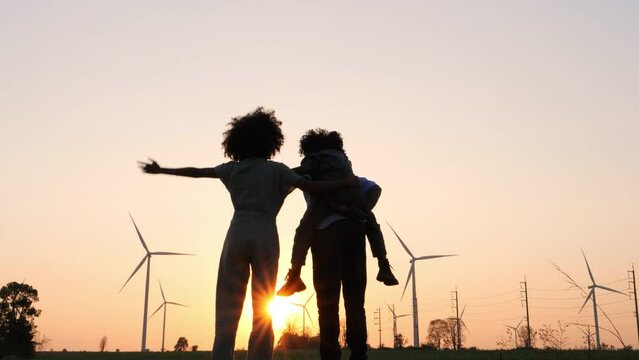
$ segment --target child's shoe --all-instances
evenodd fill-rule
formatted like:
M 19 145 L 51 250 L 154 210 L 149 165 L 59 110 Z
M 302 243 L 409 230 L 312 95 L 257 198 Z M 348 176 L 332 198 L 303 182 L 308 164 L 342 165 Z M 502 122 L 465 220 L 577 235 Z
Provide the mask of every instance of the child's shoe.
M 394 286 L 400 284 L 392 272 L 388 259 L 384 258 L 385 259 L 378 259 L 379 270 L 377 275 L 376 280 L 382 282 L 387 286 Z
M 300 269 L 291 268 L 288 273 L 286 277 L 286 283 L 276 292 L 277 296 L 281 296 L 286 297 L 291 295 L 297 292 L 300 292 L 306 289 L 306 285 L 304 283 L 301 279 L 300 274 Z

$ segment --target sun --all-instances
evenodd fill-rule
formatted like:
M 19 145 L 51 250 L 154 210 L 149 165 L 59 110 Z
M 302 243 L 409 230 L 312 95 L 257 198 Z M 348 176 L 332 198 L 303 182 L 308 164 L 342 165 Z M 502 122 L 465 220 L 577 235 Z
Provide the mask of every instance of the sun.
M 268 304 L 268 310 L 272 317 L 273 323 L 273 327 L 275 331 L 283 330 L 286 326 L 286 324 L 290 317 L 295 315 L 295 307 L 282 297 L 276 297 Z

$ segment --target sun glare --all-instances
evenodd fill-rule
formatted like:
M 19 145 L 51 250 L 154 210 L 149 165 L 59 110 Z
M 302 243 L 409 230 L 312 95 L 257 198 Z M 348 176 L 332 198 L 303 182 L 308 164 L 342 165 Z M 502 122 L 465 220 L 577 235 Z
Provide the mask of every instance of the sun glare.
M 269 303 L 268 310 L 272 317 L 274 330 L 277 331 L 284 329 L 286 326 L 286 324 L 290 317 L 295 315 L 295 306 L 289 303 L 289 299 L 287 299 L 280 297 L 276 297 Z

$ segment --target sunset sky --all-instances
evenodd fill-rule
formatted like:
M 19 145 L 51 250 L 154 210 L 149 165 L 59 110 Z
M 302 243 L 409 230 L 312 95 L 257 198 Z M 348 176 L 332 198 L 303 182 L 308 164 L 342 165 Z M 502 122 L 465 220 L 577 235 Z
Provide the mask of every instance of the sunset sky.
M 190 307 L 168 309 L 167 349 L 182 335 L 202 350 L 212 348 L 216 273 L 223 240 L 233 211 L 226 188 L 217 180 L 142 175 L 135 162 L 151 156 L 164 166 L 213 166 L 225 161 L 220 144 L 229 119 L 260 106 L 275 109 L 287 140 L 276 160 L 292 166 L 298 165 L 297 141 L 306 129 L 319 127 L 341 131 L 356 173 L 375 180 L 385 189 L 375 211 L 384 231 L 389 257 L 401 284 L 390 288 L 375 281 L 377 262 L 369 254 L 366 305 L 370 345 L 379 346 L 373 312 L 382 307 L 382 343 L 392 346 L 392 321 L 385 304 L 394 304 L 400 314 L 411 312 L 411 290 L 400 300 L 410 260 L 385 222 L 391 223 L 415 255 L 457 254 L 461 256 L 418 262 L 417 271 L 421 342 L 425 342 L 429 321 L 451 316 L 450 293 L 457 288 L 469 332 L 465 346 L 491 348 L 524 314 L 519 295 L 520 280 L 528 279 L 532 328 L 563 322 L 593 323 L 591 304 L 578 314 L 584 300 L 551 265 L 555 262 L 585 287 L 589 280 L 580 249 L 585 252 L 598 282 L 627 293 L 627 272 L 639 258 L 639 2 L 630 0 L 462 1 L 19 1 L 0 0 L 0 284 L 24 280 L 40 291 L 38 330 L 53 341 L 46 348 L 95 351 L 102 336 L 108 336 L 107 350 L 139 350 L 145 273 L 139 272 L 121 293 L 117 293 L 144 254 L 128 214 L 132 213 L 151 250 L 195 253 L 195 257 L 155 257 L 152 261 L 150 311 L 161 305 L 160 280 L 168 299 Z M 293 234 L 305 206 L 301 192 L 291 193 L 278 218 L 281 247 L 279 285 L 288 270 Z M 601 292 L 596 295 L 627 343 L 638 347 L 633 304 L 628 297 Z M 149 320 L 148 348 L 158 351 L 161 339 L 161 316 Z M 236 346 L 246 349 L 250 323 L 250 304 L 246 302 Z M 301 310 L 281 303 L 279 307 L 301 326 Z M 412 344 L 411 318 L 401 318 L 398 327 Z M 581 345 L 581 333 L 573 326 L 568 331 L 571 346 Z M 312 333 L 318 332 L 315 300 L 311 300 Z M 274 323 L 278 336 L 287 319 L 277 316 Z M 603 331 L 602 341 L 619 347 L 619 342 Z M 312 292 L 311 288 L 292 300 L 305 301 Z M 309 265 L 301 276 L 311 286 Z

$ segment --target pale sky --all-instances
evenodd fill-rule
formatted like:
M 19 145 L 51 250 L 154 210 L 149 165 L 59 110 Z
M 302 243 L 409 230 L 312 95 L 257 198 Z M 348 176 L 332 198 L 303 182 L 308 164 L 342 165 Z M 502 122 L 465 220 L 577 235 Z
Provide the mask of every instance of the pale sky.
M 218 180 L 199 180 L 143 175 L 134 163 L 150 155 L 165 166 L 211 166 L 224 162 L 220 144 L 228 120 L 260 106 L 274 109 L 282 122 L 287 141 L 276 161 L 298 165 L 297 141 L 306 129 L 320 127 L 341 131 L 356 173 L 378 181 L 385 191 L 375 211 L 380 222 L 390 221 L 416 255 L 455 253 L 461 256 L 418 263 L 417 270 L 421 342 L 425 342 L 429 320 L 450 316 L 450 291 L 458 288 L 461 305 L 466 304 L 467 345 L 494 349 L 507 324 L 515 325 L 523 314 L 518 291 L 520 280 L 529 279 L 532 328 L 558 321 L 592 323 L 592 305 L 577 314 L 583 300 L 551 265 L 554 261 L 586 287 L 589 280 L 579 248 L 586 252 L 597 281 L 627 292 L 626 272 L 639 260 L 639 48 L 638 1 L 352 1 L 235 1 L 0 1 L 0 283 L 25 280 L 40 290 L 42 315 L 37 323 L 53 349 L 96 350 L 103 334 L 109 338 L 108 349 L 139 350 L 144 278 L 141 271 L 121 293 L 117 292 L 144 254 L 128 216 L 130 210 L 152 250 L 196 253 L 196 258 L 153 258 L 150 305 L 152 311 L 161 303 L 157 281 L 162 281 L 168 299 L 191 307 L 168 309 L 167 348 L 183 335 L 202 349 L 210 349 L 213 339 L 215 276 L 223 240 L 233 210 L 225 188 Z M 391 319 L 384 303 L 394 304 L 400 313 L 411 312 L 410 293 L 399 300 L 409 267 L 408 256 L 383 222 L 389 256 L 401 284 L 390 289 L 375 281 L 376 261 L 369 255 L 366 306 L 371 346 L 379 345 L 373 312 L 382 306 L 382 342 L 392 345 Z M 305 206 L 300 191 L 290 195 L 278 218 L 281 245 L 279 282 L 288 270 L 293 233 Z M 632 301 L 620 295 L 602 294 L 597 297 L 628 344 L 638 347 Z M 161 317 L 149 321 L 148 348 L 160 349 Z M 250 313 L 244 313 L 236 347 L 245 349 L 250 325 Z M 411 319 L 399 319 L 399 329 L 412 344 Z M 581 343 L 579 330 L 568 329 L 572 347 Z M 619 347 L 617 340 L 603 332 L 603 341 Z M 310 265 L 302 276 L 311 285 Z M 275 319 L 278 335 L 284 320 Z M 311 289 L 298 296 L 305 301 Z

